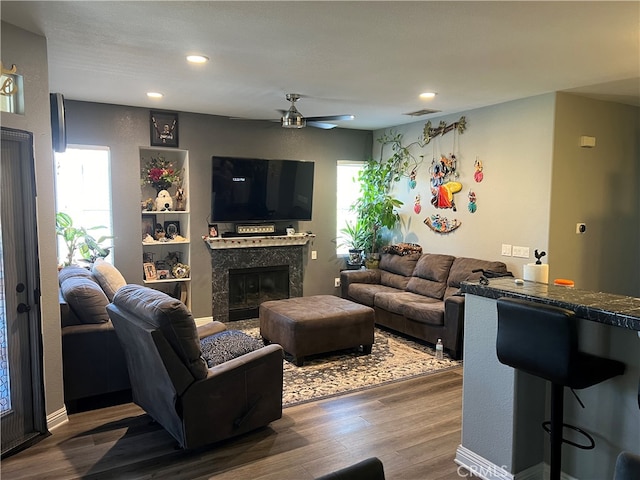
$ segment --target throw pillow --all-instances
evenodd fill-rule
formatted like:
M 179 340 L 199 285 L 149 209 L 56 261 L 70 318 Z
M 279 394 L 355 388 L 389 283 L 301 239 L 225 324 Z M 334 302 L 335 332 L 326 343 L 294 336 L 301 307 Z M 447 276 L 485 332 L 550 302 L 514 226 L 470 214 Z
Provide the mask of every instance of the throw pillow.
M 223 363 L 263 347 L 262 342 L 242 332 L 233 330 L 229 330 L 209 336 L 201 340 L 201 344 L 202 354 L 206 361 L 209 368 Z
M 65 280 L 61 286 L 61 291 L 65 299 L 69 306 L 82 323 L 88 323 L 92 324 L 105 323 L 110 320 L 106 308 L 109 302 L 105 294 L 99 285 L 94 281 L 86 278 L 72 277 Z
M 113 301 L 113 298 L 117 290 L 126 284 L 126 281 L 120 272 L 112 265 L 102 259 L 98 259 L 93 265 L 92 272 L 94 276 L 104 291 L 109 301 Z

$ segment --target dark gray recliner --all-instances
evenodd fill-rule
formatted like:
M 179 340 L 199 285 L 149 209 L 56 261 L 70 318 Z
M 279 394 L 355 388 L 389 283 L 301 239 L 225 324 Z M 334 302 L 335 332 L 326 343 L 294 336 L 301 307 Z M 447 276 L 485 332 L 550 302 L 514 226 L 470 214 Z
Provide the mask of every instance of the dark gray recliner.
M 266 425 L 282 416 L 283 350 L 278 344 L 266 346 L 210 368 L 202 356 L 198 332 L 193 317 L 183 303 L 161 292 L 138 285 L 128 285 L 119 289 L 107 310 L 124 350 L 131 381 L 133 400 L 176 439 L 182 448 L 192 449 L 238 435 Z M 224 330 L 224 324 L 213 322 L 205 329 L 210 334 Z

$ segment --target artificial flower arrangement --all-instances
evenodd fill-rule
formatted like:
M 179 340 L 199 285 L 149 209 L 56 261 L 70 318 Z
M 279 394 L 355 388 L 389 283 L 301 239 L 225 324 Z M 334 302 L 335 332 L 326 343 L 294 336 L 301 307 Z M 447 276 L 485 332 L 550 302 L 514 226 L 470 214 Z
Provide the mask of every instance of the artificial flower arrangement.
M 181 177 L 182 170 L 175 169 L 173 163 L 167 160 L 162 156 L 154 157 L 147 161 L 141 171 L 141 183 L 144 185 L 150 185 L 155 188 L 157 192 L 167 189 L 174 185 L 180 185 L 182 180 Z

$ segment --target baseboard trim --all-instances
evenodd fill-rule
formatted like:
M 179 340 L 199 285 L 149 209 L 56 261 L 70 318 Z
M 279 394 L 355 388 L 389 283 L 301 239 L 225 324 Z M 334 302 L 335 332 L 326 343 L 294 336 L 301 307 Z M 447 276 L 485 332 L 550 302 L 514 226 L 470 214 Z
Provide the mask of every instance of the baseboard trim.
M 456 451 L 455 463 L 467 470 L 472 476 L 481 478 L 485 480 L 515 480 L 516 478 L 513 474 L 509 472 L 502 466 L 496 465 L 460 444 Z M 458 473 L 461 477 L 468 476 L 459 469 Z
M 68 422 L 68 417 L 66 407 L 60 409 L 46 416 L 47 427 L 50 431 L 54 429 L 63 424 Z
M 487 480 L 544 480 L 549 478 L 550 468 L 548 464 L 544 462 L 535 465 L 515 474 L 510 473 L 502 467 L 496 465 L 465 447 L 459 444 L 456 453 L 455 463 L 472 473 L 474 477 L 478 477 Z M 579 480 L 563 472 L 561 475 L 561 480 Z M 469 476 L 459 470 L 458 475 L 462 477 Z

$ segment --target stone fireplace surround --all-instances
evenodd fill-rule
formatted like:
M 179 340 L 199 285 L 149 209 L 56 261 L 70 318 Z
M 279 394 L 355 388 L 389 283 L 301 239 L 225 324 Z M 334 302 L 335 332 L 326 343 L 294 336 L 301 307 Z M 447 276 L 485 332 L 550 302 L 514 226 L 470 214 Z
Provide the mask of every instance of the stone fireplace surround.
M 262 245 L 259 241 L 256 246 L 251 246 L 240 244 L 236 246 L 223 245 L 216 245 L 217 242 L 208 241 L 211 251 L 212 273 L 212 312 L 213 320 L 224 322 L 229 321 L 229 269 L 238 269 L 288 265 L 289 269 L 289 297 L 299 297 L 303 295 L 303 251 L 306 241 L 302 245 L 292 244 L 274 246 L 266 242 Z

